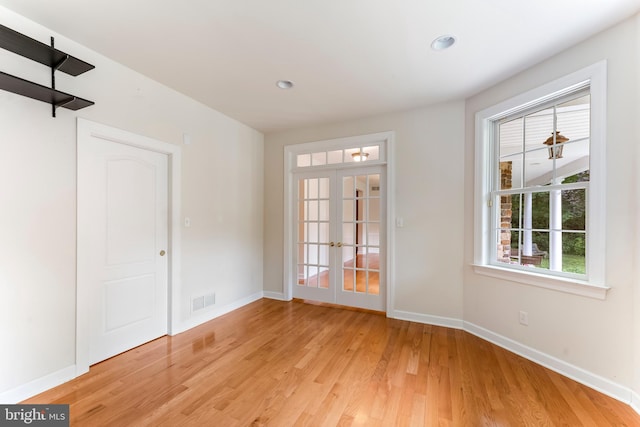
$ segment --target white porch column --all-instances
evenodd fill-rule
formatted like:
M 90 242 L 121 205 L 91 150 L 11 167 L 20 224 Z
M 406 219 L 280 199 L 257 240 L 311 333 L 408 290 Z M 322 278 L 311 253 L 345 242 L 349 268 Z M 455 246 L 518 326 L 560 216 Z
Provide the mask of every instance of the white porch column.
M 523 240 L 522 255 L 528 256 L 532 256 L 532 230 L 531 232 L 532 224 L 532 193 L 524 193 L 523 214 Z
M 555 271 L 562 271 L 562 231 L 558 231 L 562 229 L 562 211 L 561 190 L 552 190 L 550 193 L 549 207 L 550 211 L 550 230 L 551 228 L 549 239 L 549 269 Z

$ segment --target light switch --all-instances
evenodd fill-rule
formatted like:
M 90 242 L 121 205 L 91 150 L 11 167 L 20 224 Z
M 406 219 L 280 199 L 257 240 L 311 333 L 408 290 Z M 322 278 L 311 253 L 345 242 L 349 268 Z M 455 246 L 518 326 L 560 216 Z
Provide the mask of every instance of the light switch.
M 186 227 L 190 227 L 191 225 L 191 221 L 189 217 L 185 217 L 184 222 L 184 226 Z
M 399 228 L 403 228 L 404 226 L 404 219 L 401 217 L 397 217 L 396 220 L 396 227 Z

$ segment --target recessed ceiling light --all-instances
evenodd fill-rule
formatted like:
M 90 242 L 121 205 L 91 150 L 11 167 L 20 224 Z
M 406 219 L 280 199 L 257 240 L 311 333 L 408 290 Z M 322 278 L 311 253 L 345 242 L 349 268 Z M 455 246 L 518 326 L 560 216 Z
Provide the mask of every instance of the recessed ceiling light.
M 453 36 L 449 35 L 444 35 L 435 39 L 431 44 L 432 49 L 437 50 L 444 50 L 449 48 L 455 44 L 457 39 Z
M 276 82 L 276 86 L 281 89 L 289 89 L 293 87 L 294 86 L 293 82 L 292 82 L 288 80 L 279 80 Z

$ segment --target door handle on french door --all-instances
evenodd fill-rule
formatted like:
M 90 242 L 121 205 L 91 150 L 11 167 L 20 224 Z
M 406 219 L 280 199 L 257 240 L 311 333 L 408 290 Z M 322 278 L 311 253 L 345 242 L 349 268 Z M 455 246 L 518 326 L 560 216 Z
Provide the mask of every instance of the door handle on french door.
M 160 256 L 164 256 L 166 254 L 165 250 L 161 250 L 159 254 Z
M 334 247 L 335 245 L 335 243 L 334 242 L 330 242 L 329 245 L 330 247 Z
M 343 243 L 342 242 L 338 242 L 336 246 L 338 247 L 342 247 L 343 245 Z

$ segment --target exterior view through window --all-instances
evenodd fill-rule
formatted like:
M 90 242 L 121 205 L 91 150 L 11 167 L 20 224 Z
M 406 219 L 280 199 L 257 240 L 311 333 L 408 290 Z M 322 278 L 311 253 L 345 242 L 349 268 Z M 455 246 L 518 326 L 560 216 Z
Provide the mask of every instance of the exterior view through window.
M 539 271 L 559 272 L 584 276 L 588 268 L 586 260 L 587 230 L 587 203 L 589 194 L 590 136 L 590 121 L 591 99 L 588 87 L 508 116 L 494 122 L 495 157 L 492 195 L 491 199 L 495 241 L 494 263 L 504 265 L 514 265 Z

